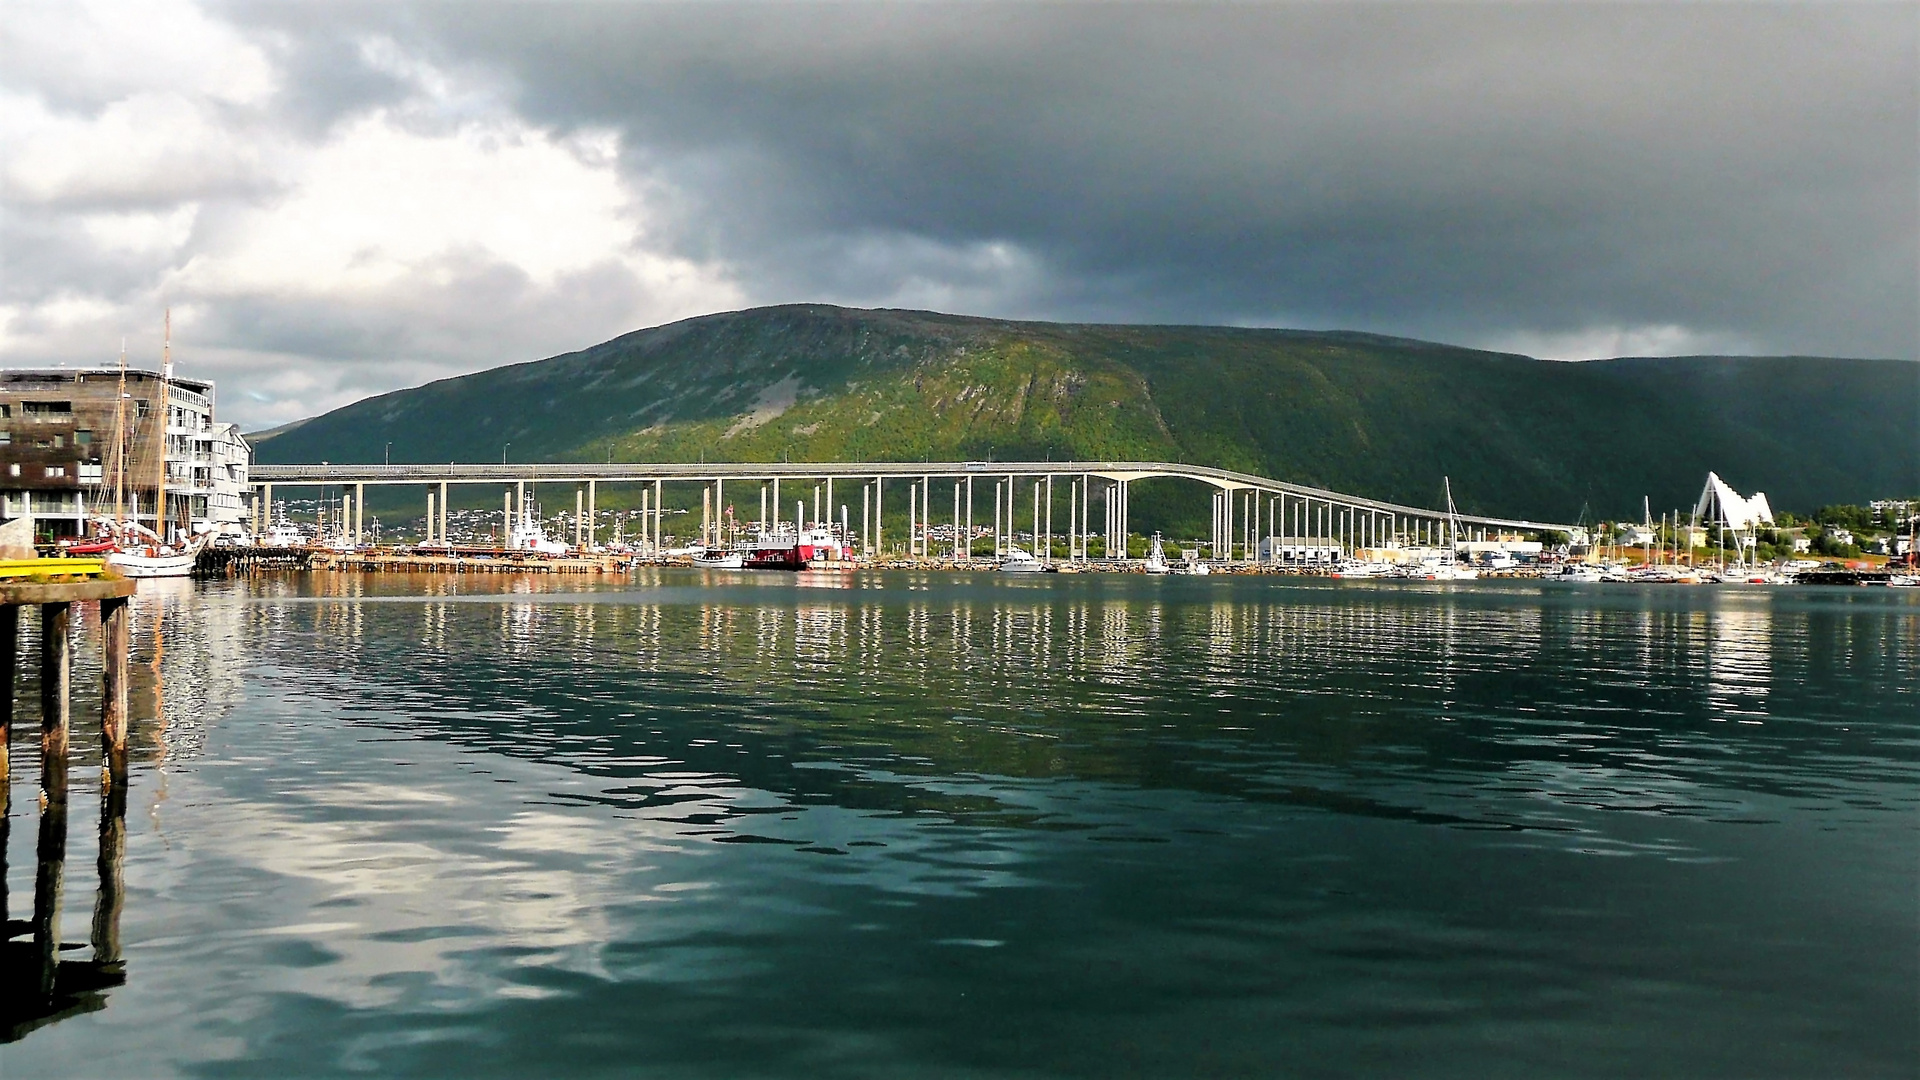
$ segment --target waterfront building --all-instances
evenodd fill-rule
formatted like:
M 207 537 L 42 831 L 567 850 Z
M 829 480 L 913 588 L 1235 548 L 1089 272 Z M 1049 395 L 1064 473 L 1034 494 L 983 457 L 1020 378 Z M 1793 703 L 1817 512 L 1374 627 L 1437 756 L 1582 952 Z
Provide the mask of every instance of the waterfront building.
M 87 516 L 121 514 L 159 532 L 155 501 L 164 444 L 167 533 L 243 530 L 251 449 L 233 424 L 216 422 L 213 382 L 175 377 L 164 389 L 158 372 L 135 370 L 122 371 L 108 368 L 66 369 L 0 369 L 0 519 L 31 518 L 41 537 L 84 536 Z M 163 397 L 166 403 L 164 437 L 159 414 Z
M 1339 543 L 1327 537 L 1311 536 L 1265 536 L 1258 542 L 1259 561 L 1286 565 L 1299 564 L 1332 564 L 1342 558 L 1343 550 Z

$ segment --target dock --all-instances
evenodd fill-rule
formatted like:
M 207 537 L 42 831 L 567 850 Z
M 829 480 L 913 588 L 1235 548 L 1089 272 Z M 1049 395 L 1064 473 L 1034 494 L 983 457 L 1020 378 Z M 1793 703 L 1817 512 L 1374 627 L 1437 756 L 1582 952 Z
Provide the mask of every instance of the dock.
M 0 1042 L 15 1041 L 33 1029 L 67 1016 L 104 1007 L 104 991 L 126 981 L 119 949 L 119 918 L 122 895 L 121 858 L 125 846 L 126 748 L 130 654 L 130 600 L 136 582 L 111 573 L 98 559 L 0 559 L 0 917 L 6 929 L 0 958 Z M 104 764 L 100 827 L 99 896 L 91 929 L 92 957 L 65 956 L 60 926 L 68 820 L 68 771 L 70 739 L 73 605 L 97 602 L 104 639 L 100 723 Z M 20 671 L 20 613 L 28 604 L 39 608 L 41 743 L 40 811 L 31 919 L 12 919 L 4 883 L 10 828 L 10 739 Z

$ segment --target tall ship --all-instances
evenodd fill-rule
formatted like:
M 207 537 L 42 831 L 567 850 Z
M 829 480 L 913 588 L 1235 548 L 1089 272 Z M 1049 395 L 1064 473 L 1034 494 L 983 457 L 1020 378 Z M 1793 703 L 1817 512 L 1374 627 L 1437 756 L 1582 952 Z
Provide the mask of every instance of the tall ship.
M 158 406 L 153 412 L 148 452 L 151 459 L 152 529 L 140 523 L 140 494 L 132 471 L 139 415 L 129 416 L 131 397 L 126 391 L 127 373 L 124 345 L 122 350 L 111 433 L 103 475 L 99 478 L 103 493 L 111 492 L 113 514 L 94 514 L 84 519 L 87 534 L 63 545 L 67 554 L 99 556 L 113 569 L 130 578 L 189 577 L 200 554 L 211 538 L 211 529 L 197 531 L 190 525 L 189 499 L 169 496 L 168 449 L 178 437 L 171 394 L 173 383 L 169 312 L 166 318 Z M 136 413 L 147 414 L 148 402 L 138 400 Z

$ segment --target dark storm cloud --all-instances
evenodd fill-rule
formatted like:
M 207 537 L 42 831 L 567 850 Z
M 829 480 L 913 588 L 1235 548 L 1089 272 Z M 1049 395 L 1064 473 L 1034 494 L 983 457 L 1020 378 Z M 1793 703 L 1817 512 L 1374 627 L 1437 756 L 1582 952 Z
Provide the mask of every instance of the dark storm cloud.
M 628 169 L 678 192 L 670 237 L 682 253 L 725 259 L 756 299 L 873 302 L 945 289 L 989 314 L 1346 326 L 1475 341 L 1660 326 L 1757 350 L 1911 356 L 1920 353 L 1919 97 L 1914 6 L 1593 5 L 1026 6 L 1022 5 L 458 5 L 328 16 L 329 34 L 351 22 L 454 61 L 485 65 L 511 78 L 524 113 L 556 127 L 613 125 L 627 135 Z

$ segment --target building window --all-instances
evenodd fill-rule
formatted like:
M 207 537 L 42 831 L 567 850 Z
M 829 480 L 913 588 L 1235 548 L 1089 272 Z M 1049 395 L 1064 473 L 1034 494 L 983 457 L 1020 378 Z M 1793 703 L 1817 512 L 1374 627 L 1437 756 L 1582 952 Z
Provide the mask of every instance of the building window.
M 65 435 L 56 435 L 52 437 L 52 448 L 59 449 L 65 446 Z
M 83 429 L 75 431 L 74 438 L 75 444 L 79 446 L 86 446 L 92 443 L 93 435 L 93 431 Z
M 21 467 L 19 463 L 11 463 L 9 466 L 9 476 L 17 477 L 21 475 Z
M 11 417 L 11 406 L 7 404 L 0 404 L 0 418 Z
M 41 417 L 68 416 L 72 414 L 72 403 L 68 401 L 57 401 L 53 402 L 28 402 L 23 404 L 24 415 L 31 417 Z
M 10 431 L 0 431 L 0 445 L 9 445 L 11 442 L 11 438 Z
M 66 470 L 64 466 L 44 466 L 44 476 L 48 478 L 63 478 L 66 474 Z
M 136 399 L 135 403 L 136 409 L 136 417 L 143 419 L 148 417 L 151 413 L 151 405 L 149 401 L 145 399 Z

